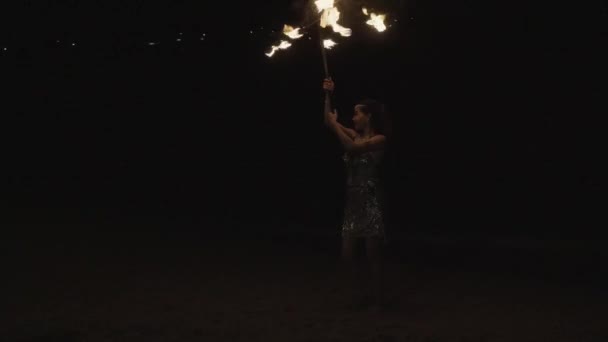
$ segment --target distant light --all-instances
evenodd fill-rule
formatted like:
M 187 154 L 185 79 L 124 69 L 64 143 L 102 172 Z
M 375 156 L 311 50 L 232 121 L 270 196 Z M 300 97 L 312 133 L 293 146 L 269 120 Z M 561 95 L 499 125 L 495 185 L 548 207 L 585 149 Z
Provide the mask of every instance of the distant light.
M 253 34 L 253 30 L 252 31 L 251 29 L 250 34 Z
M 60 43 L 60 40 L 56 40 L 56 43 Z
M 9 49 L 5 47 L 4 46 L 3 51 L 7 51 Z
M 183 35 L 182 31 L 181 33 L 180 31 L 179 35 Z
M 398 22 L 397 18 L 396 20 L 395 18 L 394 22 Z
M 206 33 L 201 34 L 205 37 L 206 35 Z
M 200 39 L 201 41 L 205 40 L 205 37 L 201 37 Z
M 75 42 L 70 45 L 75 46 L 76 46 L 76 43 Z
M 179 38 L 175 40 L 178 42 L 181 42 L 183 40 Z
M 149 42 L 148 44 L 149 46 L 153 46 L 157 44 L 156 42 Z

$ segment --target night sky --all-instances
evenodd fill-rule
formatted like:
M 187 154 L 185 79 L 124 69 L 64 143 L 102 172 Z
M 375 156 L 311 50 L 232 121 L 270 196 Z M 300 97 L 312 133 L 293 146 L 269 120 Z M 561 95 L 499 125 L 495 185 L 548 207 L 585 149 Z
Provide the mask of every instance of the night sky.
M 310 36 L 269 58 L 263 54 L 281 39 L 282 24 L 302 25 L 308 21 L 310 9 L 306 1 L 220 2 L 188 1 L 29 1 L 0 3 L 0 60 L 2 89 L 3 173 L 2 220 L 14 223 L 103 223 L 174 222 L 212 229 L 214 223 L 234 223 L 243 229 L 305 225 L 325 230 L 338 229 L 343 202 L 344 173 L 339 142 L 323 124 L 321 82 L 324 78 L 316 28 L 309 30 Z M 606 156 L 601 142 L 604 131 L 599 119 L 606 114 L 608 11 L 605 2 L 574 3 L 548 2 L 465 2 L 412 0 L 363 2 L 387 14 L 388 31 L 379 34 L 366 25 L 358 3 L 343 7 L 344 25 L 354 30 L 351 38 L 334 37 L 339 45 L 328 53 L 330 72 L 337 85 L 334 101 L 341 122 L 349 126 L 354 104 L 367 96 L 384 101 L 393 116 L 395 136 L 384 170 L 389 191 L 389 218 L 392 230 L 468 234 L 598 237 L 600 232 L 606 176 L 599 168 Z

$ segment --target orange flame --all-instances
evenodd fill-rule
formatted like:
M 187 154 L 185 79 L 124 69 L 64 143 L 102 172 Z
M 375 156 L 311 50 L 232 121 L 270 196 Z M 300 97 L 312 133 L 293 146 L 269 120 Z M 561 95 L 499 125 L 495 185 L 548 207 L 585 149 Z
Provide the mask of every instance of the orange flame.
M 325 39 L 323 42 L 323 44 L 326 49 L 330 49 L 337 45 L 335 42 L 330 39 Z
M 320 13 L 324 10 L 326 10 L 334 7 L 334 0 L 316 0 L 315 3 L 315 4 L 317 7 L 319 13 Z
M 281 49 L 286 49 L 292 45 L 289 42 L 285 41 L 281 41 L 279 45 L 277 46 L 272 46 L 270 52 L 265 54 L 269 57 L 272 57 L 275 53 L 277 51 Z
M 284 25 L 283 32 L 285 35 L 292 39 L 297 39 L 303 37 L 303 35 L 298 31 L 302 28 L 295 28 L 291 26 L 288 25 Z
M 386 25 L 385 27 L 384 21 L 386 16 L 383 14 L 377 15 L 373 13 L 369 13 L 371 18 L 367 21 L 367 24 L 374 27 L 378 32 L 382 32 L 386 30 Z
M 331 26 L 334 32 L 338 33 L 344 37 L 348 37 L 352 35 L 352 30 L 344 27 L 337 23 L 340 17 L 340 13 L 337 8 L 334 7 L 329 9 L 325 9 L 321 17 L 320 26 L 324 28 L 328 26 Z

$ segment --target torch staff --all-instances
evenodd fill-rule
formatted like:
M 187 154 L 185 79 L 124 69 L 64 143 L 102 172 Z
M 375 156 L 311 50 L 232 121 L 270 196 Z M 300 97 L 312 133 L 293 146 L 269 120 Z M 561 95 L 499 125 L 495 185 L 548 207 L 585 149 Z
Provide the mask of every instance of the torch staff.
M 321 28 L 319 28 L 319 37 L 322 60 L 325 76 L 326 79 L 330 79 L 328 67 L 327 56 L 325 49 L 324 41 L 322 33 Z M 324 120 L 327 121 L 327 113 L 331 111 L 331 92 L 327 89 L 325 90 L 324 109 Z
M 327 55 L 325 49 L 324 40 L 322 35 L 320 31 L 319 35 L 320 41 L 320 45 L 322 58 L 323 66 L 324 68 L 325 78 L 330 78 L 328 68 Z
M 329 75 L 327 59 L 327 55 L 325 49 L 324 41 L 322 33 L 319 27 L 319 36 L 321 52 L 325 76 L 326 79 L 331 79 Z M 331 112 L 331 92 L 325 88 L 324 109 L 324 120 L 327 125 L 327 118 L 328 112 Z

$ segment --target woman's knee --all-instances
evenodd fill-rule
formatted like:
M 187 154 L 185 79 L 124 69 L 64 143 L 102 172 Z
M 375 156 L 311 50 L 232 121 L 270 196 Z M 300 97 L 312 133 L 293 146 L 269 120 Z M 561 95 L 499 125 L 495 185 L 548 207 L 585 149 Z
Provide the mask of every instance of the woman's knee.
M 370 261 L 374 262 L 378 262 L 381 260 L 382 252 L 382 246 L 380 238 L 376 237 L 370 237 L 366 239 L 366 251 L 367 257 Z
M 343 261 L 350 262 L 354 261 L 355 255 L 356 240 L 354 238 L 350 237 L 343 237 L 342 244 L 342 251 L 341 256 Z

